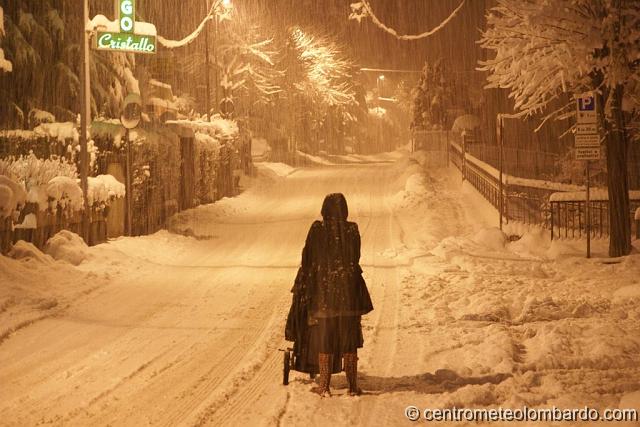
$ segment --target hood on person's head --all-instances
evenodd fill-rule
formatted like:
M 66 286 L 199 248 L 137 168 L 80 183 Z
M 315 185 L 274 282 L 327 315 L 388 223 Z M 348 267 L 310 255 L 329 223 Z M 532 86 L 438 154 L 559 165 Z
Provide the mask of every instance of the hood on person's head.
M 346 199 L 343 194 L 339 193 L 335 193 L 327 195 L 323 203 L 321 214 L 325 220 L 333 219 L 346 220 L 348 216 L 348 208 Z

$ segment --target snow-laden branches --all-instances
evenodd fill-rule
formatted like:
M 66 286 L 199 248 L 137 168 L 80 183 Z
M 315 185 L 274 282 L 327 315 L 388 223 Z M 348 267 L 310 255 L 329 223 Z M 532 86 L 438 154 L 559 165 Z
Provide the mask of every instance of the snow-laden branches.
M 12 63 L 5 59 L 4 52 L 2 48 L 0 48 L 0 71 L 11 72 L 13 68 Z M 3 9 L 4 8 L 0 7 L 0 39 L 5 36 L 4 21 L 4 14 Z
M 341 51 L 336 45 L 326 38 L 316 37 L 306 33 L 300 27 L 292 30 L 292 38 L 297 56 L 297 60 L 301 63 L 305 76 L 300 82 L 296 83 L 297 89 L 304 93 L 309 94 L 323 105 L 334 106 L 350 104 L 355 102 L 355 94 L 350 82 L 352 63 L 341 56 Z
M 377 17 L 368 1 L 369 0 L 363 0 L 351 4 L 352 13 L 351 13 L 350 18 L 360 22 L 365 18 L 369 17 L 376 26 L 400 40 L 408 41 L 424 39 L 433 35 L 444 28 L 458 13 L 465 4 L 466 0 L 462 0 L 458 7 L 443 21 L 437 26 L 432 29 L 416 35 L 401 35 L 394 29 L 387 26 Z
M 488 28 L 480 41 L 481 46 L 495 53 L 495 58 L 480 63 L 480 70 L 489 72 L 487 88 L 507 88 L 515 102 L 515 109 L 527 115 L 543 112 L 548 106 L 566 94 L 570 95 L 588 90 L 598 90 L 607 99 L 606 89 L 622 85 L 627 89 L 623 106 L 627 112 L 639 108 L 638 100 L 640 44 L 640 3 L 632 1 L 620 1 L 620 8 L 613 6 L 615 2 L 600 0 L 557 0 L 553 2 L 537 0 L 498 0 L 498 5 L 487 14 Z M 570 113 L 566 107 L 550 113 L 555 117 L 567 117 Z
M 191 43 L 198 38 L 201 33 L 206 26 L 208 22 L 214 19 L 218 19 L 222 21 L 229 18 L 231 11 L 231 9 L 225 6 L 221 0 L 217 0 L 211 7 L 207 14 L 198 26 L 192 33 L 180 40 L 169 40 L 162 36 L 158 35 L 157 38 L 160 44 L 167 49 L 172 49 L 185 46 Z
M 253 90 L 257 93 L 260 101 L 267 101 L 269 97 L 283 91 L 277 82 L 282 76 L 282 72 L 275 69 L 275 58 L 278 53 L 273 46 L 273 39 L 257 40 L 255 36 L 256 32 L 252 31 L 247 34 L 235 37 L 227 44 L 221 46 L 221 53 L 226 60 L 221 86 L 229 91 L 240 89 Z

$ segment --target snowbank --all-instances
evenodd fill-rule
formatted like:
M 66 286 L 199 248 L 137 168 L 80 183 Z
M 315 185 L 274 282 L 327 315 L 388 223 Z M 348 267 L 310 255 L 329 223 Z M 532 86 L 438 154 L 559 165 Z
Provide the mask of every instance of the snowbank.
M 90 258 L 89 248 L 81 237 L 76 234 L 66 230 L 63 230 L 48 240 L 44 248 L 44 253 L 59 261 L 64 261 L 76 266 L 81 264 L 84 261 Z
M 265 169 L 273 173 L 279 177 L 286 177 L 294 173 L 297 169 L 290 166 L 286 164 L 282 163 L 260 162 L 262 163 L 256 163 L 256 166 L 259 168 Z
M 48 265 L 52 264 L 55 261 L 49 256 L 40 251 L 36 246 L 31 243 L 29 243 L 21 240 L 15 243 L 8 254 L 9 257 L 16 260 L 32 260 L 37 262 L 41 264 Z

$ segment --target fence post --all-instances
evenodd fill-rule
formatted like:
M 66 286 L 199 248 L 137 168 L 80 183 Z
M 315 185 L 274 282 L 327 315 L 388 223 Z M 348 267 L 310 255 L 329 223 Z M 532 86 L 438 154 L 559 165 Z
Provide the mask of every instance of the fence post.
M 504 209 L 503 188 L 503 119 L 501 114 L 497 114 L 497 126 L 496 130 L 497 134 L 497 139 L 499 146 L 499 207 L 499 211 L 500 229 L 503 230 L 503 213 Z
M 461 166 L 462 178 L 462 182 L 464 182 L 466 177 L 466 135 L 464 131 L 463 131 L 462 135 Z

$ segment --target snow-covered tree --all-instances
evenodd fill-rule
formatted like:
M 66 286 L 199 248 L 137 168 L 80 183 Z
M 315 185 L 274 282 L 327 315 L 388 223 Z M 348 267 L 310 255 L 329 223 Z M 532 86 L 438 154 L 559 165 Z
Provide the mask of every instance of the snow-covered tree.
M 5 58 L 3 49 L 0 46 L 0 72 L 12 72 L 12 63 L 5 59 Z M 0 42 L 5 35 L 4 22 L 4 14 L 3 9 L 0 5 Z
M 447 94 L 446 80 L 444 74 L 442 61 L 437 61 L 432 65 L 426 62 L 423 68 L 419 83 L 412 92 L 413 100 L 413 119 L 411 127 L 417 129 L 423 129 L 435 127 L 440 128 L 444 128 L 446 124 L 446 111 L 449 104 Z
M 351 69 L 354 65 L 344 57 L 342 51 L 338 45 L 326 37 L 314 36 L 304 31 L 299 27 L 292 30 L 291 37 L 296 55 L 296 60 L 300 63 L 303 70 L 303 76 L 296 84 L 296 88 L 302 93 L 308 94 L 320 104 L 327 107 L 346 105 L 355 102 L 355 96 L 351 80 Z
M 57 120 L 64 121 L 74 120 L 80 109 L 80 82 L 81 32 L 72 30 L 83 27 L 82 16 L 75 11 L 67 1 L 40 0 L 42 1 L 20 2 L 18 6 L 5 10 L 4 19 L 6 34 L 2 46 L 7 60 L 12 61 L 13 73 L 0 73 L 0 95 L 4 101 L 0 106 L 0 116 L 5 127 L 24 127 L 28 125 L 28 117 L 32 109 L 44 110 L 54 114 Z M 110 117 L 119 117 L 120 104 L 127 92 L 136 90 L 137 82 L 133 76 L 134 61 L 133 56 L 120 53 L 93 52 L 91 65 L 92 91 L 92 107 L 94 114 L 103 114 Z
M 518 110 L 524 116 L 545 112 L 547 118 L 572 118 L 574 109 L 573 95 L 592 90 L 596 92 L 601 110 L 601 124 L 607 152 L 608 186 L 609 191 L 611 235 L 609 252 L 611 256 L 628 255 L 631 249 L 627 160 L 628 148 L 631 141 L 638 138 L 637 126 L 640 104 L 640 2 L 631 0 L 497 0 L 497 5 L 487 14 L 487 29 L 482 35 L 481 46 L 495 53 L 495 57 L 481 63 L 481 70 L 488 71 L 489 88 L 508 88 Z M 565 98 L 572 100 L 563 107 L 549 112 L 551 104 Z

